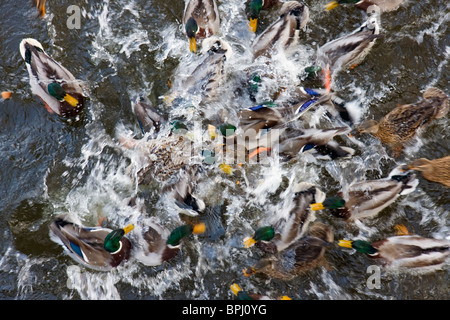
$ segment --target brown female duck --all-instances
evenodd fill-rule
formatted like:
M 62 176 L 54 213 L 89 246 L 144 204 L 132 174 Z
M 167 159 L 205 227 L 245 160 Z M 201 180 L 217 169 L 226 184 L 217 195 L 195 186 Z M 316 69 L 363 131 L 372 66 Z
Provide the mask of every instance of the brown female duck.
M 376 137 L 392 148 L 395 158 L 400 155 L 406 143 L 412 139 L 416 135 L 418 130 L 425 127 L 430 124 L 432 120 L 442 118 L 446 116 L 449 110 L 448 96 L 441 90 L 433 87 L 428 89 L 424 92 L 422 101 L 412 104 L 400 105 L 383 117 L 380 121 L 370 120 L 364 122 L 352 131 L 352 135 L 364 133 L 368 133 Z
M 450 156 L 445 157 L 431 160 L 424 158 L 417 159 L 413 161 L 402 167 L 404 171 L 405 170 L 412 170 L 421 171 L 424 178 L 430 181 L 437 182 L 442 184 L 450 188 Z

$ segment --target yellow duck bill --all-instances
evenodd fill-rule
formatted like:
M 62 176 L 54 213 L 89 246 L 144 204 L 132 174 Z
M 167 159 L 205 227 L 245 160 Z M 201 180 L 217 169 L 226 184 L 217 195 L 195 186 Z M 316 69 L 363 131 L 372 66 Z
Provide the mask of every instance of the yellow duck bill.
M 331 2 L 330 2 L 325 5 L 325 9 L 328 11 L 329 11 L 337 7 L 338 5 L 339 7 L 339 5 L 338 1 L 333 1 Z
M 130 225 L 125 226 L 123 229 L 125 233 L 126 234 L 133 230 L 134 229 L 134 225 L 132 224 L 128 224 Z
M 352 242 L 354 241 L 348 240 L 339 240 L 338 245 L 342 247 L 349 248 L 353 248 L 352 246 Z
M 191 52 L 195 53 L 197 52 L 197 48 L 196 41 L 195 37 L 191 37 L 193 38 L 189 38 L 189 47 Z
M 325 209 L 324 205 L 322 204 L 324 203 L 313 203 L 315 204 L 311 204 L 310 207 L 311 210 L 316 211 Z
M 255 244 L 256 242 L 257 241 L 254 238 L 250 237 L 244 239 L 244 246 L 245 248 L 249 248 Z
M 256 18 L 254 19 L 250 19 L 250 21 L 249 30 L 255 33 L 257 29 L 257 20 Z

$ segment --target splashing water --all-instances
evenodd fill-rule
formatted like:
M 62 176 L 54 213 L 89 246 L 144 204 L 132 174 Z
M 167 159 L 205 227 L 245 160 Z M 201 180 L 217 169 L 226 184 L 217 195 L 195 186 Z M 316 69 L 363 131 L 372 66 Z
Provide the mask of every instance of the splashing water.
M 48 39 L 42 42 L 50 54 L 84 80 L 90 96 L 90 104 L 81 125 L 61 123 L 47 115 L 39 103 L 28 96 L 28 80 L 23 72 L 18 78 L 11 66 L 1 64 L 0 69 L 13 84 L 0 80 L 1 86 L 14 85 L 24 101 L 1 102 L 5 107 L 3 114 L 11 114 L 11 119 L 0 118 L 11 135 L 21 137 L 21 128 L 34 129 L 38 143 L 50 145 L 40 152 L 54 154 L 54 159 L 39 155 L 32 136 L 23 140 L 35 153 L 25 159 L 12 152 L 7 153 L 11 160 L 3 165 L 12 171 L 40 173 L 36 189 L 27 189 L 26 176 L 15 179 L 5 173 L 5 181 L 14 181 L 12 186 L 0 189 L 15 191 L 17 199 L 9 194 L 4 216 L 24 219 L 26 224 L 0 230 L 8 235 L 1 246 L 0 275 L 6 279 L 0 290 L 0 296 L 22 299 L 50 296 L 59 299 L 113 300 L 126 299 L 234 299 L 227 288 L 238 279 L 242 287 L 274 296 L 288 295 L 301 299 L 368 299 L 427 298 L 428 281 L 435 286 L 436 297 L 448 297 L 448 269 L 421 277 L 415 274 L 399 275 L 382 273 L 381 290 L 371 290 L 366 286 L 368 261 L 365 257 L 331 247 L 326 254 L 329 267 L 318 269 L 285 283 L 262 277 L 243 277 L 242 270 L 259 260 L 263 253 L 243 248 L 242 240 L 264 222 L 276 220 L 278 211 L 286 212 L 291 188 L 297 182 L 308 181 L 329 195 L 357 180 L 385 177 L 400 162 L 427 155 L 435 157 L 449 155 L 448 119 L 441 119 L 423 132 L 407 147 L 401 160 L 392 158 L 388 149 L 369 135 L 360 139 L 340 138 L 358 152 L 350 159 L 322 161 L 303 154 L 286 163 L 275 156 L 263 165 L 232 166 L 233 170 L 229 175 L 221 171 L 218 163 L 210 166 L 195 191 L 210 207 L 219 206 L 210 215 L 215 234 L 192 236 L 173 260 L 156 267 L 145 267 L 133 258 L 108 273 L 93 271 L 73 263 L 60 247 L 46 240 L 38 241 L 48 236 L 48 224 L 56 214 L 68 212 L 87 226 L 97 225 L 104 217 L 108 226 L 120 227 L 128 223 L 143 225 L 148 218 L 170 229 L 183 223 L 175 205 L 161 194 L 161 185 L 138 186 L 137 169 L 143 166 L 141 155 L 120 145 L 117 136 L 141 137 L 131 107 L 131 101 L 138 96 L 144 97 L 167 119 L 183 119 L 197 136 L 205 133 L 203 124 L 238 123 L 237 112 L 278 96 L 286 101 L 292 98 L 290 90 L 304 84 L 303 69 L 311 64 L 317 46 L 352 30 L 365 18 L 364 14 L 349 7 L 325 13 L 318 2 L 306 1 L 310 9 L 311 21 L 299 44 L 289 55 L 280 51 L 269 60 L 263 57 L 253 60 L 249 45 L 257 36 L 248 32 L 246 1 L 218 1 L 221 18 L 221 31 L 218 37 L 227 41 L 234 51 L 225 63 L 225 80 L 218 90 L 218 98 L 205 104 L 201 93 L 185 93 L 170 105 L 163 100 L 173 92 L 167 80 L 189 75 L 202 57 L 191 55 L 180 23 L 184 4 L 160 1 L 103 1 L 93 4 L 75 0 L 83 9 L 82 29 L 71 33 L 65 29 L 63 5 L 51 2 L 44 22 L 27 22 L 27 26 L 38 40 L 45 33 Z M 337 93 L 357 123 L 366 118 L 378 119 L 398 104 L 414 102 L 428 85 L 446 88 L 449 46 L 445 42 L 449 33 L 444 26 L 449 16 L 439 1 L 430 1 L 429 7 L 421 3 L 410 3 L 396 12 L 383 14 L 381 23 L 385 38 L 380 40 L 363 63 L 353 70 L 342 72 L 336 82 Z M 422 179 L 417 190 L 384 210 L 376 220 L 362 221 L 350 225 L 319 213 L 317 218 L 333 226 L 335 237 L 377 240 L 394 234 L 392 225 L 405 223 L 413 233 L 449 240 L 448 209 L 448 191 Z M 301 119 L 299 126 L 319 127 L 323 124 L 342 124 L 326 114 L 326 108 L 317 107 Z M 252 98 L 245 88 L 253 72 L 265 76 Z M 12 32 L 13 44 L 5 42 L 3 56 L 12 56 L 23 30 Z M 261 28 L 267 27 L 277 16 L 276 11 L 266 11 L 260 19 Z M 137 198 L 141 201 L 140 209 L 129 206 L 130 199 Z M 17 239 L 21 233 L 31 234 L 32 240 Z M 22 62 L 11 61 L 14 68 L 23 71 Z M 2 136 L 1 141 L 17 147 L 19 143 L 14 144 Z M 411 290 L 411 283 L 420 282 L 420 287 Z M 401 21 L 420 21 L 411 25 Z M 27 212 L 29 216 L 20 216 L 21 211 Z

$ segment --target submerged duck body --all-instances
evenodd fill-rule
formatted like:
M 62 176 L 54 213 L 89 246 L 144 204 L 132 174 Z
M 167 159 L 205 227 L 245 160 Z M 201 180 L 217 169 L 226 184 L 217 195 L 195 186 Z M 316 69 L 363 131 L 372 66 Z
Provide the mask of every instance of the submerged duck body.
M 256 293 L 243 291 L 235 282 L 234 284 L 230 286 L 231 291 L 232 291 L 237 298 L 237 300 L 292 300 L 287 296 L 282 296 L 275 299 L 270 297 L 269 296 Z
M 89 268 L 102 271 L 107 271 L 119 265 L 124 261 L 129 259 L 132 247 L 131 243 L 124 235 L 133 229 L 134 225 L 129 225 L 122 229 L 113 230 L 101 227 L 87 227 L 74 223 L 69 215 L 58 215 L 49 226 L 52 240 L 63 245 L 64 249 L 73 259 Z
M 30 79 L 30 83 L 33 94 L 37 95 L 45 104 L 48 111 L 64 117 L 73 117 L 81 113 L 84 107 L 86 98 L 79 83 L 71 73 L 47 54 L 40 43 L 34 39 L 28 38 L 22 40 L 20 44 L 20 53 L 26 64 Z
M 283 4 L 280 10 L 280 17 L 258 36 L 254 41 L 252 47 L 253 56 L 256 58 L 262 55 L 270 55 L 271 50 L 278 50 L 280 49 L 286 51 L 291 46 L 296 44 L 299 30 L 304 28 L 309 20 L 309 10 L 307 6 L 297 1 L 288 1 Z
M 424 92 L 422 100 L 413 104 L 399 105 L 377 122 L 374 120 L 369 120 L 364 122 L 351 133 L 356 134 L 368 133 L 374 136 L 392 148 L 395 158 L 400 155 L 406 143 L 412 139 L 417 134 L 418 130 L 427 126 L 435 119 L 439 119 L 444 117 L 448 114 L 449 108 L 448 96 L 441 90 L 433 87 L 428 89 Z

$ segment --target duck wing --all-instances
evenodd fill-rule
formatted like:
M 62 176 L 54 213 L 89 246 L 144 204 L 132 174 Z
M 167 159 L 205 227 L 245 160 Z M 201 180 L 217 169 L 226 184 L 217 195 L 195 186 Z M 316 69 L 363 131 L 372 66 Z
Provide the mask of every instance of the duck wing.
M 61 243 L 72 258 L 85 265 L 97 269 L 107 269 L 111 268 L 111 254 L 104 249 L 104 241 L 106 237 L 112 230 L 105 228 L 97 227 L 89 228 L 78 225 L 70 221 L 65 214 L 56 218 L 50 226 L 51 236 L 52 240 L 58 243 Z

